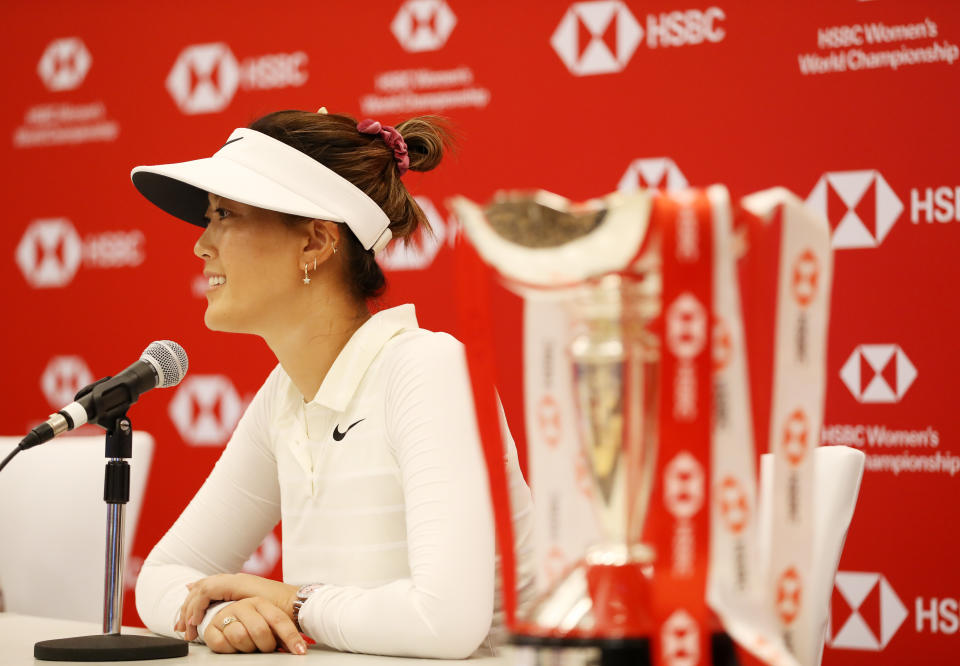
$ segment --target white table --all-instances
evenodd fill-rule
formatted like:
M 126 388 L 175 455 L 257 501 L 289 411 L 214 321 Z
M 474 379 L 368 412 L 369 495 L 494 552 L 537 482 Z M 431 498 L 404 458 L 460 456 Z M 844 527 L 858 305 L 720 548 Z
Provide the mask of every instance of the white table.
M 206 646 L 190 644 L 188 657 L 150 661 L 100 662 L 128 666 L 151 664 L 164 665 L 198 664 L 225 666 L 241 663 L 245 666 L 275 666 L 280 663 L 290 665 L 323 664 L 327 666 L 414 666 L 419 663 L 431 666 L 462 665 L 466 662 L 456 660 L 412 659 L 343 653 L 312 645 L 304 657 L 282 653 L 260 654 L 214 654 Z M 102 628 L 99 624 L 69 620 L 45 618 L 0 612 L 0 665 L 9 666 L 78 663 L 83 662 L 66 662 L 36 661 L 33 656 L 34 643 L 42 640 L 64 638 L 101 633 Z M 498 657 L 482 657 L 469 659 L 470 666 L 514 666 L 510 648 L 502 648 Z M 145 629 L 124 627 L 122 633 L 152 635 Z

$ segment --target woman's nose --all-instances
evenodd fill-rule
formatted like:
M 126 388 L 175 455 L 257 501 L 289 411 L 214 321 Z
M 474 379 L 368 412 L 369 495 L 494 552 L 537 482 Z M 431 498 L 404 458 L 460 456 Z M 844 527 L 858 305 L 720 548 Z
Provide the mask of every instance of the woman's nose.
M 214 251 L 210 239 L 210 230 L 207 226 L 194 245 L 194 253 L 198 258 L 205 259 L 211 259 L 214 255 Z

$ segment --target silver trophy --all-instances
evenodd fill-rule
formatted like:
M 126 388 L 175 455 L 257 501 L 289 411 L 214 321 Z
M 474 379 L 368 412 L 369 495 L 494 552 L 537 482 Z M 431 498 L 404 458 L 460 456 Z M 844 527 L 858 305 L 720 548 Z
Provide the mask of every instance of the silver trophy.
M 590 545 L 580 559 L 540 596 L 518 609 L 518 618 L 529 634 L 557 638 L 616 640 L 644 637 L 652 630 L 646 589 L 655 553 L 640 539 L 649 503 L 656 453 L 659 357 L 658 338 L 647 326 L 660 312 L 661 277 L 656 239 L 646 239 L 651 197 L 648 193 L 616 194 L 580 205 L 543 191 L 499 194 L 485 209 L 461 197 L 451 202 L 467 235 L 485 261 L 494 267 L 507 287 L 527 298 L 552 300 L 565 309 L 572 324 L 566 342 L 580 450 L 584 458 L 600 540 Z

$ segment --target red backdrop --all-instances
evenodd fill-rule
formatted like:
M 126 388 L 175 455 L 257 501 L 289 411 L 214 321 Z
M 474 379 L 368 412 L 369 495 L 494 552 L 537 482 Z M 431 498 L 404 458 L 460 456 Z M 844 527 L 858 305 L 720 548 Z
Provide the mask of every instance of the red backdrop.
M 249 2 L 102 3 L 5 2 L 0 29 L 6 53 L 0 65 L 7 94 L 0 115 L 5 217 L 0 243 L 7 387 L 0 411 L 5 434 L 19 434 L 69 400 L 77 386 L 126 366 L 152 339 L 177 339 L 190 354 L 190 375 L 179 389 L 151 394 L 131 413 L 135 427 L 151 432 L 159 441 L 127 582 L 132 586 L 138 564 L 205 478 L 241 412 L 275 361 L 260 339 L 211 333 L 203 327 L 199 261 L 191 254 L 199 230 L 162 214 L 143 200 L 128 181 L 131 166 L 208 156 L 238 127 L 273 109 L 319 107 L 394 122 L 425 112 L 442 112 L 458 125 L 462 150 L 433 173 L 405 178 L 431 214 L 438 236 L 385 259 L 390 286 L 384 305 L 414 301 L 423 327 L 455 333 L 450 240 L 456 226 L 444 201 L 455 193 L 485 201 L 499 188 L 541 187 L 579 199 L 625 187 L 726 183 L 735 197 L 778 184 L 788 187 L 830 218 L 836 250 L 824 443 L 857 445 L 868 455 L 862 491 L 834 591 L 826 663 L 949 661 L 958 648 L 960 572 L 954 564 L 960 426 L 948 398 L 960 364 L 950 340 L 960 312 L 950 286 L 960 275 L 955 258 L 960 227 L 957 109 L 960 104 L 960 11 L 953 2 L 840 1 L 795 3 L 621 1 L 520 3 L 447 0 L 279 5 Z M 523 441 L 519 301 L 497 290 L 501 391 L 516 438 Z M 248 566 L 261 574 L 279 573 L 279 546 L 268 538 Z M 138 623 L 131 593 L 124 621 Z

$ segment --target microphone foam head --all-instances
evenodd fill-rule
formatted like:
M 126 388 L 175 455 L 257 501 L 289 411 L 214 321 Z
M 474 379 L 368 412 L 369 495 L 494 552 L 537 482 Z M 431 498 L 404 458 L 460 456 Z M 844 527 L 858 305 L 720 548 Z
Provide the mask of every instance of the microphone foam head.
M 188 370 L 188 359 L 184 350 L 178 343 L 168 340 L 153 341 L 141 355 L 141 359 L 149 359 L 150 364 L 161 371 L 157 388 L 171 387 L 180 383 Z

